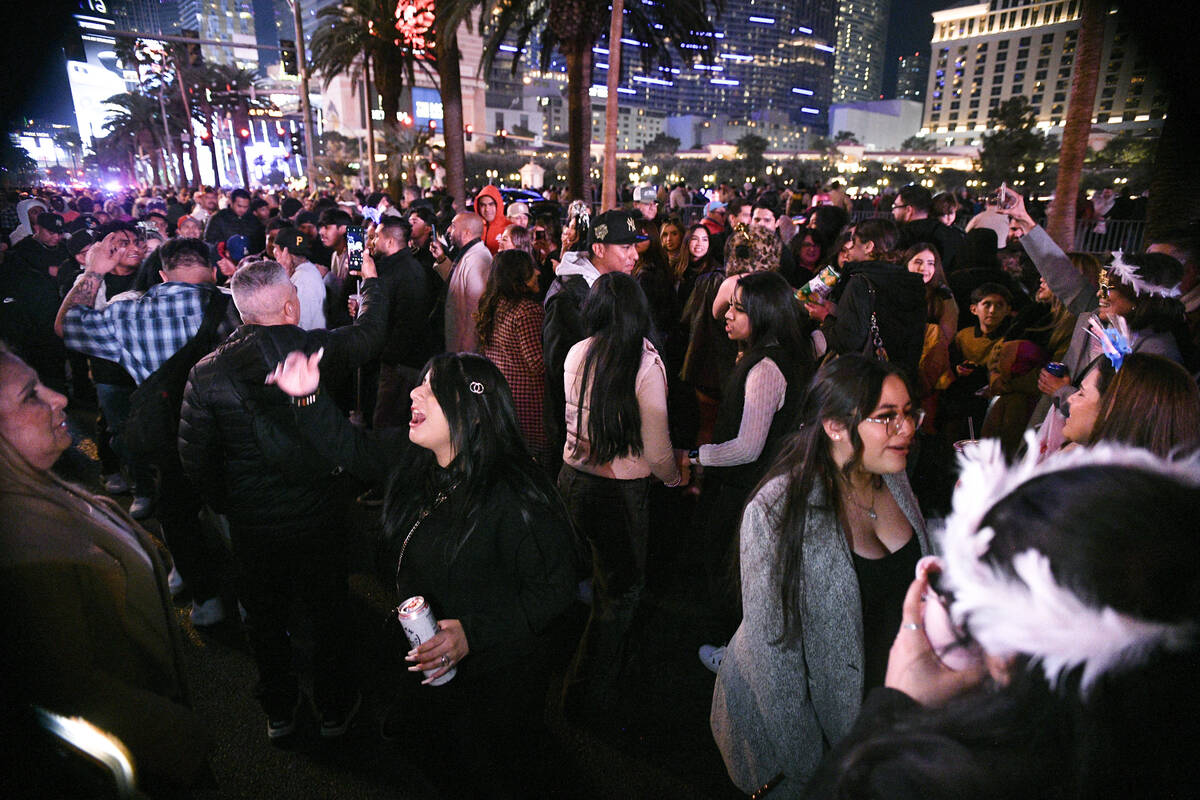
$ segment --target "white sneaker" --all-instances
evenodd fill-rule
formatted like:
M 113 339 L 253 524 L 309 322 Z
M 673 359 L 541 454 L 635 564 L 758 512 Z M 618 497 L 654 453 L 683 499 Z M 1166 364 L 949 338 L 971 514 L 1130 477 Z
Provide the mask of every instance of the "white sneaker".
M 220 597 L 213 597 L 207 601 L 201 602 L 193 602 L 189 618 L 194 626 L 209 626 L 218 624 L 225 619 L 225 610 Z
M 129 509 L 129 513 L 132 518 L 136 520 L 142 520 L 152 516 L 154 505 L 154 501 L 152 497 L 146 496 L 135 496 L 135 497 Z
M 718 672 L 726 650 L 725 646 L 717 646 L 705 644 L 699 647 L 699 658 L 706 668 L 714 673 Z
M 104 488 L 106 492 L 111 495 L 119 495 L 129 493 L 130 487 L 124 476 L 119 472 L 104 476 Z
M 186 587 L 185 582 L 175 566 L 173 564 L 168 575 L 168 587 L 171 598 L 176 598 L 183 592 Z

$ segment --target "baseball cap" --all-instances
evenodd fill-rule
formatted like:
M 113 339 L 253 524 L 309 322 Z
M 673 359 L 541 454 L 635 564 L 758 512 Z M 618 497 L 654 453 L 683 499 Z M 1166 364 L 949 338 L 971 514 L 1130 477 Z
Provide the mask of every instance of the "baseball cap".
M 61 234 L 65 232 L 64 220 L 62 216 L 51 212 L 42 212 L 37 216 L 36 221 L 38 226 L 53 233 Z
M 311 247 L 308 238 L 304 236 L 301 232 L 294 228 L 282 228 L 276 233 L 275 240 L 275 244 L 283 248 L 292 254 L 306 257 L 311 255 Z
M 228 258 L 236 263 L 246 256 L 249 249 L 249 241 L 244 235 L 238 234 L 234 234 L 227 239 L 225 243 L 225 251 Z
M 599 215 L 592 220 L 592 225 L 589 235 L 589 244 L 632 244 L 640 241 L 644 241 L 648 238 L 639 231 L 634 217 L 630 212 L 614 209 Z
M 726 208 L 726 203 L 714 200 L 707 203 L 704 208 L 703 213 L 706 216 L 717 210 L 722 210 Z
M 530 210 L 528 205 L 523 202 L 514 202 L 508 206 L 506 213 L 507 218 L 515 215 L 522 214 L 526 216 L 530 216 Z
M 653 186 L 648 184 L 638 186 L 634 191 L 634 203 L 652 203 L 657 202 L 657 192 Z
M 67 240 L 66 245 L 69 255 L 74 256 L 78 254 L 95 243 L 96 238 L 89 230 L 85 229 L 74 232 Z

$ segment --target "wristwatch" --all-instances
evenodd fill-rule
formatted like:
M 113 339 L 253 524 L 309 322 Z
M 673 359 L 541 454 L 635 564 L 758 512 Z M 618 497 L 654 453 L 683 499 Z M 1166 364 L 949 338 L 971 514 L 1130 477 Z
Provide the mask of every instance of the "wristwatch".
M 693 465 L 700 465 L 699 456 L 699 452 L 698 448 L 689 451 L 688 454 L 689 463 Z

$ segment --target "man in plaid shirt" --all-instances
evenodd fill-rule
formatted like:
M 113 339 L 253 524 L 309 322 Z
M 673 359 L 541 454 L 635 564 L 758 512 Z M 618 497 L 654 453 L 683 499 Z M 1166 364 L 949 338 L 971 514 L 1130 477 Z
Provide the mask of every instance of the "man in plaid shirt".
M 160 248 L 164 283 L 151 287 L 142 297 L 110 303 L 102 311 L 93 308 L 105 275 L 117 266 L 122 243 L 115 232 L 89 250 L 86 269 L 63 301 L 54 326 L 69 349 L 120 363 L 139 385 L 193 337 L 203 321 L 205 309 L 218 293 L 215 269 L 210 265 L 207 245 L 194 239 L 172 239 Z M 222 555 L 198 517 L 202 504 L 198 494 L 184 476 L 178 457 L 159 462 L 160 486 L 158 517 L 178 572 L 191 587 L 193 598 L 192 621 L 199 625 L 214 624 L 224 618 L 216 574 Z M 227 319 L 217 331 L 221 339 L 236 326 Z

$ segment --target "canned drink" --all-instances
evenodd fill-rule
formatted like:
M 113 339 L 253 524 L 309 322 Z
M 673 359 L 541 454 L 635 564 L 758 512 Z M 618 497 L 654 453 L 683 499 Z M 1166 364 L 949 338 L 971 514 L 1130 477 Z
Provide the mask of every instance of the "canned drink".
M 415 648 L 432 638 L 438 632 L 437 623 L 429 605 L 422 596 L 414 596 L 404 601 L 397 609 L 397 616 L 412 647 Z M 457 667 L 453 665 L 447 672 L 429 684 L 433 686 L 439 686 L 445 684 L 455 676 Z M 423 671 L 426 678 L 436 673 L 438 668 Z
M 1048 373 L 1056 377 L 1061 378 L 1066 376 L 1067 372 L 1065 364 L 1061 362 L 1048 362 L 1044 368 Z
M 830 294 L 840 277 L 840 273 L 833 266 L 828 266 L 823 269 L 805 285 L 796 290 L 795 295 L 798 301 L 802 303 L 820 303 Z

